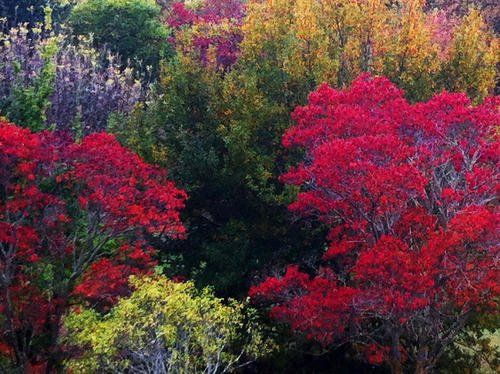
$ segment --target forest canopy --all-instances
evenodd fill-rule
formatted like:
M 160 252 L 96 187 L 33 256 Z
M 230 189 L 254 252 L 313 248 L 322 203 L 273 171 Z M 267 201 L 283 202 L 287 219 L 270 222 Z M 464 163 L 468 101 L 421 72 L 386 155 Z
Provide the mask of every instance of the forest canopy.
M 0 372 L 13 373 L 311 373 L 496 373 L 500 369 L 498 193 L 499 189 L 499 4 L 489 0 L 178 0 L 0 0 Z

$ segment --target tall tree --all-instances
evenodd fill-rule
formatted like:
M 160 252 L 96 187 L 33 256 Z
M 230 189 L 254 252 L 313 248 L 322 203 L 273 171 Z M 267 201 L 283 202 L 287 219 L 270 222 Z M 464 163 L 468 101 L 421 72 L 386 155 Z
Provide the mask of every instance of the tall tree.
M 301 271 L 298 266 L 290 266 L 283 277 L 272 277 L 250 290 L 252 298 L 273 302 L 271 317 L 288 323 L 296 331 L 327 346 L 350 342 L 363 349 L 368 361 L 375 364 L 385 363 L 397 374 L 410 367 L 418 373 L 430 372 L 447 347 L 453 342 L 476 313 L 497 307 L 499 269 L 497 192 L 498 188 L 498 99 L 491 98 L 475 108 L 465 95 L 444 93 L 434 97 L 428 102 L 411 105 L 403 98 L 403 93 L 385 79 L 362 75 L 348 89 L 337 91 L 324 84 L 310 96 L 308 105 L 296 109 L 293 116 L 297 124 L 286 132 L 282 142 L 288 147 L 302 147 L 305 151 L 305 160 L 282 177 L 285 182 L 302 187 L 302 191 L 290 208 L 295 214 L 316 217 L 331 228 L 328 236 L 329 246 L 323 256 L 324 265 L 313 275 Z
M 63 135 L 49 132 L 33 133 L 12 124 L 0 122 L 0 307 L 1 311 L 0 324 L 2 354 L 11 358 L 15 367 L 27 370 L 34 364 L 54 366 L 61 363 L 61 351 L 57 345 L 60 319 L 73 298 L 81 297 L 91 300 L 102 309 L 107 309 L 117 296 L 128 294 L 127 281 L 129 275 L 148 272 L 152 270 L 154 250 L 145 244 L 144 237 L 148 235 L 176 238 L 184 236 L 185 231 L 179 217 L 186 195 L 167 179 L 165 172 L 145 163 L 137 156 L 121 146 L 112 136 L 102 133 L 87 136 L 78 144 Z

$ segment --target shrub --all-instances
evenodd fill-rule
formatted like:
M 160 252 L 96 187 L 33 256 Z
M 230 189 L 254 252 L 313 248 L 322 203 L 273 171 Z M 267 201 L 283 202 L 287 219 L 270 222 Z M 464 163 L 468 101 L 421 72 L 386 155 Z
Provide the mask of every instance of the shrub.
M 91 309 L 76 309 L 64 319 L 66 334 L 62 342 L 75 345 L 78 349 L 77 356 L 67 362 L 68 369 L 76 372 L 87 373 L 106 371 L 162 373 L 215 373 L 226 372 L 242 364 L 242 360 L 246 360 L 266 354 L 268 348 L 256 326 L 245 322 L 245 314 L 241 303 L 231 302 L 226 305 L 207 289 L 198 292 L 191 282 L 179 283 L 160 276 L 153 277 L 132 277 L 130 281 L 134 291 L 129 297 L 122 298 L 108 314 L 103 316 Z

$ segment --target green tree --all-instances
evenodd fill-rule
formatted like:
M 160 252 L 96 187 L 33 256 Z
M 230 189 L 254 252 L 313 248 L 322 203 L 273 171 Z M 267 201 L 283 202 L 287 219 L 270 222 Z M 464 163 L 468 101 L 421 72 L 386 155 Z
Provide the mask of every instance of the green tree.
M 245 293 L 257 273 L 270 271 L 277 261 L 283 258 L 293 261 L 303 245 L 321 250 L 321 241 L 314 231 L 298 222 L 293 222 L 285 207 L 293 195 L 292 189 L 285 189 L 276 176 L 286 168 L 288 156 L 283 154 L 280 144 L 281 133 L 289 124 L 288 94 L 280 92 L 285 77 L 271 67 L 266 71 L 238 68 L 230 74 L 204 67 L 189 56 L 180 54 L 164 67 L 153 100 L 142 110 L 137 111 L 130 121 L 115 121 L 111 129 L 123 143 L 135 150 L 148 160 L 166 166 L 172 178 L 189 193 L 184 219 L 190 235 L 183 243 L 169 243 L 169 253 L 161 251 L 164 269 L 168 275 L 185 274 L 201 285 L 213 285 L 219 295 L 234 296 Z M 153 243 L 156 248 L 164 247 L 164 243 Z
M 500 317 L 496 314 L 482 314 L 475 317 L 467 328 L 459 335 L 457 340 L 452 346 L 448 348 L 438 364 L 439 373 L 450 374 L 464 373 L 471 374 L 490 374 L 497 373 L 500 369 L 500 332 L 499 327 Z
M 145 73 L 150 67 L 153 73 L 157 71 L 160 58 L 167 53 L 168 47 L 167 40 L 168 30 L 160 20 L 161 8 L 152 0 L 84 0 L 74 7 L 69 19 L 69 23 L 75 35 L 92 35 L 95 47 L 107 46 L 111 51 L 120 55 L 124 64 L 130 61 L 137 66 L 141 65 Z
M 476 9 L 472 9 L 467 16 L 462 19 L 460 24 L 456 28 L 451 45 L 450 58 L 443 70 L 443 78 L 445 87 L 451 91 L 464 91 L 471 97 L 478 99 L 482 99 L 492 93 L 497 76 L 497 65 L 499 58 L 499 45 L 498 40 L 488 29 L 481 15 Z
M 3 22 L 0 26 L 0 30 L 3 29 L 7 30 L 12 27 L 22 24 L 27 24 L 32 27 L 46 21 L 47 12 L 50 12 L 51 18 L 55 29 L 59 30 L 62 22 L 66 19 L 70 11 L 76 0 L 0 0 L 0 18 L 4 18 Z
M 0 43 L 5 43 L 0 49 L 3 54 L 0 64 L 0 71 L 7 72 L 3 77 L 2 88 L 0 95 L 0 110 L 11 120 L 23 124 L 34 131 L 38 131 L 45 128 L 47 112 L 51 105 L 50 98 L 54 90 L 54 84 L 56 76 L 56 68 L 55 57 L 59 50 L 58 39 L 55 35 L 44 39 L 41 35 L 43 30 L 36 28 L 30 30 L 21 26 L 19 29 L 11 29 L 11 35 L 0 34 Z M 26 51 L 17 56 L 14 51 Z M 9 48 L 13 43 L 15 48 Z M 28 36 L 31 31 L 31 36 Z

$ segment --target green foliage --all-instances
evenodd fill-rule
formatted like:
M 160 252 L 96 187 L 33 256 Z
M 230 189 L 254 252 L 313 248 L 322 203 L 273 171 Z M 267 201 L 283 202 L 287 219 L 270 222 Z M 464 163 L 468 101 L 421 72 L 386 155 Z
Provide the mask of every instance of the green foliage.
M 337 88 L 347 85 L 363 71 L 388 77 L 414 101 L 425 100 L 440 90 L 465 91 L 478 102 L 493 91 L 497 72 L 498 38 L 487 29 L 478 11 L 471 10 L 469 15 L 445 20 L 426 10 L 422 0 L 383 1 L 309 0 L 245 0 L 246 17 L 218 22 L 216 13 L 232 2 L 185 0 L 186 8 L 199 16 L 194 22 L 185 13 L 186 23 L 171 30 L 166 26 L 174 0 L 0 0 L 0 17 L 5 17 L 4 30 L 21 21 L 35 27 L 41 38 L 28 34 L 29 48 L 40 48 L 43 61 L 37 61 L 36 78 L 30 62 L 14 64 L 13 88 L 0 105 L 0 115 L 37 131 L 57 122 L 51 118 L 55 111 L 78 140 L 87 132 L 107 130 L 119 137 L 120 142 L 147 160 L 167 169 L 172 179 L 190 195 L 182 215 L 189 234 L 185 241 L 147 238 L 158 251 L 157 272 L 169 276 L 184 275 L 194 283 L 174 283 L 160 277 L 133 280 L 137 290 L 130 298 L 123 298 L 108 316 L 91 309 L 71 313 L 65 320 L 68 331 L 65 342 L 82 348 L 82 356 L 67 362 L 73 372 L 134 371 L 138 351 L 144 360 L 169 351 L 173 372 L 195 372 L 207 369 L 215 353 L 225 342 L 231 347 L 221 355 L 221 366 L 228 365 L 242 352 L 252 355 L 261 332 L 251 330 L 253 344 L 242 339 L 246 308 L 235 302 L 226 305 L 206 290 L 197 292 L 193 286 L 211 286 L 217 296 L 242 297 L 261 277 L 275 273 L 284 263 L 297 262 L 306 271 L 317 269 L 324 246 L 324 227 L 308 218 L 295 218 L 287 209 L 298 189 L 281 184 L 279 177 L 301 158 L 300 150 L 285 151 L 281 144 L 282 135 L 292 124 L 290 114 L 296 106 L 305 104 L 309 93 L 325 80 Z M 446 374 L 498 366 L 497 350 L 483 321 L 463 334 L 463 342 L 448 352 L 439 369 Z M 306 354 L 295 353 L 306 346 L 279 330 L 284 349 L 263 363 L 273 369 L 300 366 L 315 367 Z M 41 277 L 38 286 L 49 294 L 56 293 L 55 285 L 68 274 L 58 274 L 58 266 L 42 262 L 33 268 Z M 90 70 L 64 63 L 58 56 L 66 48 L 79 59 L 88 52 L 87 65 L 99 67 L 99 79 L 88 79 Z M 217 64 L 218 44 L 213 41 L 230 35 L 236 61 L 222 68 Z M 93 243 L 84 238 L 86 216 L 75 220 L 80 250 Z M 139 76 L 152 80 L 151 90 L 143 96 L 145 85 L 115 84 Z M 322 369 L 347 358 L 342 349 L 317 365 Z M 119 243 L 111 242 L 102 251 L 111 257 L 115 256 Z M 103 57 L 105 48 L 119 55 L 118 65 Z M 175 52 L 168 41 L 171 31 L 175 41 Z M 184 332 L 194 339 L 188 344 L 182 336 Z M 63 91 L 63 85 L 58 80 L 71 82 Z M 207 6 L 209 16 L 199 11 Z M 62 31 L 70 38 L 55 36 Z M 67 29 L 61 25 L 69 16 Z
M 449 374 L 457 374 L 461 373 L 472 374 L 489 374 L 498 373 L 500 369 L 500 332 L 498 328 L 500 320 L 499 315 L 482 315 L 475 318 L 469 326 L 462 332 L 457 340 L 446 353 L 440 361 L 438 369 L 440 373 Z
M 38 24 L 44 23 L 47 19 L 48 12 L 50 15 L 50 20 L 53 21 L 53 25 L 56 30 L 59 30 L 62 22 L 66 19 L 73 5 L 76 0 L 0 0 L 0 18 L 4 18 L 4 22 L 0 27 L 1 30 L 2 26 L 6 29 L 25 23 L 29 24 L 32 27 Z
M 160 252 L 161 260 L 169 263 L 164 269 L 168 275 L 184 274 L 195 279 L 197 284 L 214 286 L 218 294 L 234 296 L 245 293 L 256 273 L 273 267 L 276 261 L 286 258 L 294 261 L 303 244 L 321 250 L 321 241 L 317 231 L 292 221 L 285 206 L 293 197 L 295 191 L 285 188 L 278 180 L 278 175 L 285 170 L 289 156 L 283 153 L 280 142 L 282 132 L 290 123 L 288 106 L 297 101 L 290 95 L 281 91 L 285 77 L 271 67 L 262 73 L 252 66 L 235 68 L 230 74 L 206 68 L 187 56 L 180 55 L 164 66 L 159 84 L 153 98 L 142 110 L 138 109 L 129 121 L 114 121 L 111 129 L 123 143 L 135 150 L 149 161 L 166 166 L 172 178 L 188 192 L 189 197 L 183 220 L 187 224 L 189 235 L 185 241 L 173 243 L 154 243 L 155 247 L 168 249 Z M 173 253 L 178 261 L 171 262 Z
M 133 371 L 191 373 L 203 372 L 210 373 L 222 372 L 241 364 L 240 360 L 245 360 L 264 355 L 272 348 L 271 344 L 263 338 L 261 329 L 256 325 L 252 312 L 246 313 L 243 304 L 232 301 L 227 305 L 213 295 L 209 289 L 198 291 L 191 282 L 177 283 L 160 276 L 145 278 L 131 278 L 131 283 L 135 290 L 130 297 L 122 298 L 118 303 L 107 315 L 103 316 L 91 309 L 75 310 L 65 318 L 64 323 L 67 332 L 63 342 L 81 347 L 83 353 L 78 357 L 67 362 L 68 368 L 75 373 L 90 373 L 106 371 Z
M 13 88 L 10 103 L 7 107 L 5 114 L 11 121 L 23 124 L 33 131 L 39 131 L 45 128 L 46 118 L 46 113 L 51 104 L 50 97 L 53 91 L 56 69 L 54 58 L 58 50 L 58 42 L 57 37 L 52 37 L 35 46 L 40 49 L 43 66 L 39 73 L 30 85 L 26 86 L 21 83 Z M 25 72 L 19 72 L 21 75 Z
M 153 72 L 157 71 L 160 58 L 168 51 L 167 37 L 168 31 L 159 20 L 161 10 L 154 0 L 84 0 L 74 7 L 69 19 L 69 23 L 75 35 L 92 35 L 95 46 L 100 47 L 105 46 L 115 53 L 120 55 L 124 65 L 130 60 L 137 68 L 140 64 L 145 71 L 151 68 Z

